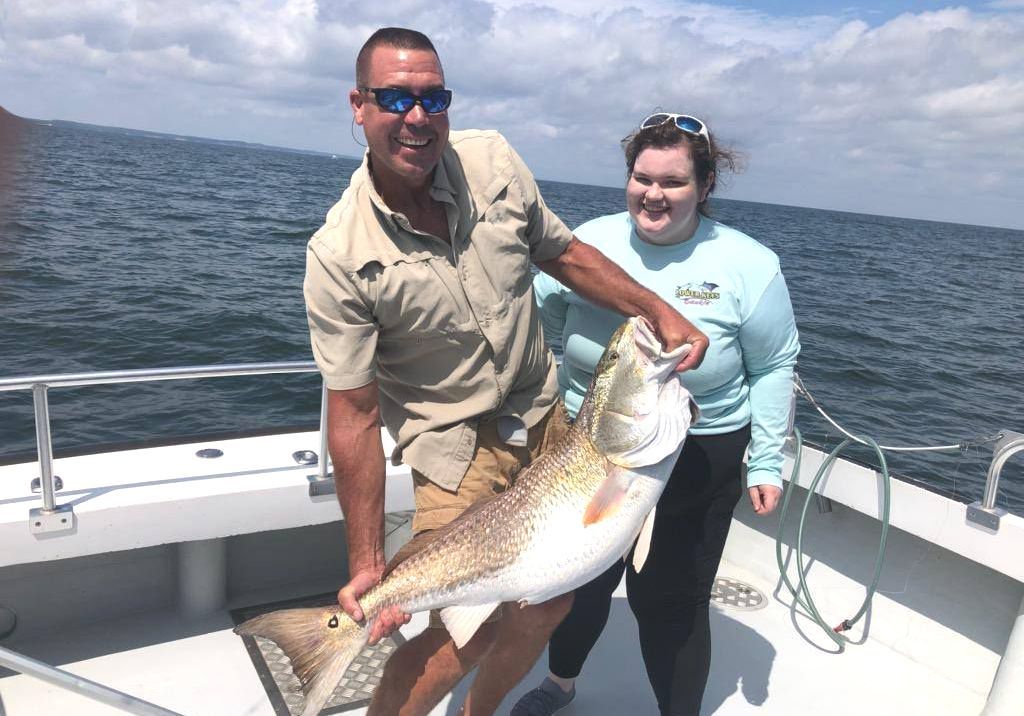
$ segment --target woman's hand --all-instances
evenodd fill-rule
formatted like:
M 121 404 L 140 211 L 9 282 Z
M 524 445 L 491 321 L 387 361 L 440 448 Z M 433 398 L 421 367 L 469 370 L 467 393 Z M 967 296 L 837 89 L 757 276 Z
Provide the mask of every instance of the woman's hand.
M 771 513 L 776 507 L 782 494 L 782 489 L 773 485 L 762 484 L 751 487 L 748 490 L 752 506 L 756 514 L 764 516 Z

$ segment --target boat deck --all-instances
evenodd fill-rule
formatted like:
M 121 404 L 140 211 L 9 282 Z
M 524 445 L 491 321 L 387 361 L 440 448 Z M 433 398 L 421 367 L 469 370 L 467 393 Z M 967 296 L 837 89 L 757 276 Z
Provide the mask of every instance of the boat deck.
M 157 448 L 57 461 L 68 486 L 60 498 L 75 502 L 77 525 L 68 537 L 29 534 L 27 508 L 39 499 L 26 491 L 34 465 L 6 466 L 0 474 L 0 542 L 0 606 L 11 606 L 22 619 L 18 631 L 1 645 L 187 716 L 272 716 L 274 710 L 242 640 L 232 633 L 231 610 L 334 591 L 344 570 L 343 529 L 333 495 L 309 497 L 309 471 L 290 460 L 292 451 L 316 446 L 314 434 L 292 434 L 219 443 L 226 455 L 213 465 L 194 458 L 197 445 Z M 703 714 L 869 714 L 977 715 L 982 709 L 1024 594 L 1017 548 L 1024 520 L 1008 515 L 998 535 L 970 532 L 963 538 L 962 505 L 901 485 L 880 586 L 867 619 L 868 638 L 840 653 L 779 587 L 774 537 L 776 520 L 755 517 L 744 500 L 737 509 L 720 574 L 746 583 L 765 595 L 764 606 L 751 611 L 715 606 L 712 614 L 713 660 Z M 860 605 L 878 545 L 877 490 L 873 477 L 853 472 L 829 478 L 835 508 L 809 521 L 804 546 L 816 602 L 827 618 L 839 622 Z M 609 623 L 578 683 L 578 696 L 563 714 L 655 714 L 656 710 L 639 651 L 635 624 L 620 585 Z M 0 670 L 0 716 L 88 716 L 121 712 L 40 681 Z M 182 588 L 186 552 L 203 543 L 224 543 L 227 603 L 198 617 L 202 597 Z M 389 481 L 388 507 L 397 514 L 411 506 L 406 478 L 396 472 Z M 500 714 L 547 673 L 544 657 L 508 698 Z M 456 714 L 465 683 L 433 711 L 436 716 Z M 402 632 L 408 638 L 424 627 L 425 617 L 419 614 Z M 980 554 L 989 564 L 963 555 Z M 794 545 L 792 529 L 783 541 Z
M 717 607 L 712 608 L 713 661 L 702 714 L 807 714 L 826 703 L 831 714 L 978 714 L 986 698 L 873 639 L 837 655 L 822 645 L 813 625 L 770 594 L 774 584 L 752 584 L 768 593 L 767 606 L 750 612 Z M 93 624 L 86 629 L 58 633 L 34 643 L 30 655 L 187 716 L 274 716 L 274 711 L 241 639 L 230 630 L 233 625 L 228 609 L 188 622 L 172 610 Z M 656 709 L 640 656 L 635 625 L 621 585 L 615 597 L 609 622 L 578 683 L 578 696 L 563 714 L 655 714 Z M 20 674 L 0 680 L 0 713 L 6 716 L 93 715 L 120 713 L 112 708 Z M 544 657 L 507 700 L 499 713 L 506 713 L 518 695 L 537 684 L 546 672 Z M 252 595 L 243 602 L 258 603 L 294 596 L 291 589 L 280 589 Z M 435 716 L 454 716 L 464 685 L 432 712 Z M 426 619 L 419 614 L 403 633 L 410 637 L 423 627 Z M 743 574 L 742 568 L 724 563 L 722 574 Z M 361 708 L 345 712 L 355 716 L 366 712 Z M 324 583 L 313 590 L 330 589 Z

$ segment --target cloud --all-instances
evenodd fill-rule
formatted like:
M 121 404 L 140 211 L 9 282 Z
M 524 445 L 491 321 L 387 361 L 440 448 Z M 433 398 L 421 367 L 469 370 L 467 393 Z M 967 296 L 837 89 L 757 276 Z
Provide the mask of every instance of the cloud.
M 170 3 L 153 0 L 16 0 L 7 3 L 0 42 L 0 104 L 27 116 L 65 118 L 352 153 L 346 93 L 353 81 L 354 53 L 376 26 L 395 24 L 421 28 L 436 42 L 456 97 L 451 116 L 455 127 L 496 127 L 509 137 L 539 177 L 616 185 L 624 172 L 617 141 L 654 108 L 685 111 L 705 117 L 717 134 L 749 155 L 749 170 L 731 183 L 732 196 L 757 200 L 1020 226 L 1024 159 L 1024 17 L 1019 0 L 1000 0 L 981 12 L 958 8 L 900 15 L 883 22 L 850 14 L 778 17 L 760 10 L 663 0 L 532 0 L 450 0 L 368 3 L 351 0 L 216 0 Z

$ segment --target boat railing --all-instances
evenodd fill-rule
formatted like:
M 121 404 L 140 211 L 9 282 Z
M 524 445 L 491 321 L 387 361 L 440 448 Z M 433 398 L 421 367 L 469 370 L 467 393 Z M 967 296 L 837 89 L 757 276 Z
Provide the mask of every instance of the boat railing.
M 68 531 L 73 528 L 72 507 L 56 505 L 48 395 L 49 388 L 74 387 L 139 382 L 318 372 L 313 361 L 294 361 L 245 364 L 207 365 L 69 374 L 58 374 L 0 378 L 0 391 L 30 390 L 33 395 L 37 449 L 40 472 L 39 486 L 42 494 L 42 507 L 30 509 L 30 529 L 36 533 Z M 1000 432 L 988 471 L 983 499 L 968 506 L 966 520 L 991 530 L 998 530 L 1001 516 L 1007 512 L 995 505 L 1002 468 L 1010 457 L 1024 450 L 1024 435 L 1006 430 Z M 327 442 L 327 387 L 322 385 L 321 396 L 319 455 L 306 455 L 304 464 L 318 464 L 318 480 L 311 487 L 311 494 L 323 494 L 331 489 L 329 474 L 329 454 Z M 794 387 L 800 393 L 803 389 L 798 380 Z
M 968 505 L 965 516 L 968 523 L 998 532 L 1001 518 L 1007 511 L 995 505 L 1002 468 L 1008 459 L 1018 452 L 1024 451 L 1024 434 L 1003 430 L 993 435 L 980 435 L 951 444 L 904 446 L 875 445 L 875 449 L 887 452 L 915 453 L 920 452 L 955 452 L 966 453 L 968 448 L 992 445 L 993 457 L 988 470 L 983 498 Z M 831 417 L 807 389 L 798 374 L 794 374 L 794 395 L 802 396 L 818 413 L 850 442 L 868 445 L 868 441 L 846 430 Z M 830 500 L 819 496 L 819 511 L 830 511 Z
M 311 361 L 208 365 L 66 374 L 35 375 L 0 379 L 0 391 L 31 391 L 33 396 L 37 454 L 40 469 L 39 488 L 42 495 L 42 507 L 30 509 L 29 529 L 35 533 L 48 533 L 68 531 L 74 528 L 73 510 L 70 505 L 58 505 L 56 501 L 54 472 L 48 394 L 49 388 L 60 388 L 171 380 L 178 380 L 318 372 L 316 364 Z M 303 464 L 313 464 L 315 459 L 318 468 L 318 488 L 321 493 L 327 491 L 321 486 L 329 482 L 329 456 L 326 425 L 327 414 L 326 385 L 321 388 L 320 433 L 320 455 L 305 455 Z
M 182 716 L 177 713 L 63 670 L 0 646 L 0 665 L 20 673 L 37 678 L 69 691 L 101 702 L 137 716 Z

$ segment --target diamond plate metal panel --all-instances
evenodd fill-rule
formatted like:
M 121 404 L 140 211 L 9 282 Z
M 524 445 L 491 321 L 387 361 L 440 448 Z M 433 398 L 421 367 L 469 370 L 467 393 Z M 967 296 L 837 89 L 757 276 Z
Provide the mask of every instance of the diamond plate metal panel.
M 367 706 L 381 680 L 385 663 L 405 639 L 397 632 L 373 646 L 367 646 L 353 662 L 339 683 L 321 714 L 336 714 Z M 260 637 L 243 637 L 246 647 L 277 716 L 296 716 L 302 712 L 304 699 L 298 678 L 293 673 L 289 659 L 273 641 Z M 334 593 L 231 611 L 235 622 L 239 623 L 259 614 L 279 609 L 328 605 L 336 602 Z
M 337 713 L 365 706 L 372 697 L 374 690 L 380 683 L 385 662 L 398 647 L 398 642 L 390 636 L 375 645 L 366 647 L 350 666 L 325 706 L 325 713 Z M 293 716 L 301 713 L 304 701 L 299 680 L 292 671 L 290 662 L 282 650 L 271 640 L 257 637 L 255 641 L 286 708 L 286 713 Z

